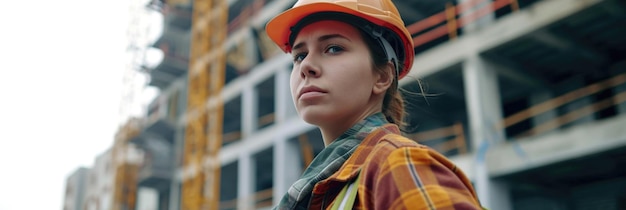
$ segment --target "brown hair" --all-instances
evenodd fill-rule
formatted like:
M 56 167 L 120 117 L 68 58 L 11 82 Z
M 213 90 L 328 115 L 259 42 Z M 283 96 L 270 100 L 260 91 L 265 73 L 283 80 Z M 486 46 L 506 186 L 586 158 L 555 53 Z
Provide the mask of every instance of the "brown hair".
M 397 125 L 401 130 L 405 126 L 404 117 L 406 113 L 404 107 L 404 101 L 399 89 L 398 79 L 395 74 L 396 69 L 392 69 L 392 74 L 393 80 L 391 85 L 386 92 L 383 100 L 382 111 L 388 121 Z M 372 60 L 373 69 L 378 73 L 383 74 L 389 74 L 389 62 L 382 47 L 367 33 L 359 30 L 369 49 Z M 398 61 L 397 69 L 402 69 L 402 61 Z

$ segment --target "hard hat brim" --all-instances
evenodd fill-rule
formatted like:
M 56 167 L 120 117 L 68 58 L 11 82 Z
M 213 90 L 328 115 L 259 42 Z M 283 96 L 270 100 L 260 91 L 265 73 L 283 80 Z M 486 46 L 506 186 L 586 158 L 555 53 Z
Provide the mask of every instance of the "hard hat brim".
M 404 28 L 398 28 L 404 25 L 399 17 L 389 18 L 393 14 L 388 12 L 382 13 L 371 9 L 367 9 L 365 5 L 358 5 L 354 3 L 342 2 L 344 3 L 318 2 L 296 6 L 276 16 L 268 22 L 265 29 L 268 36 L 284 53 L 291 53 L 291 46 L 289 42 L 289 38 L 291 34 L 291 28 L 305 17 L 315 13 L 324 12 L 336 12 L 350 14 L 362 18 L 375 24 L 393 30 L 403 41 L 404 49 L 403 70 L 399 73 L 399 78 L 404 77 L 408 72 L 412 66 L 414 53 L 413 50 L 413 44 L 410 33 Z M 368 10 L 368 14 L 360 11 L 365 9 Z
M 362 17 L 366 16 L 351 8 L 336 4 L 323 2 L 318 2 L 305 5 L 290 9 L 278 15 L 269 21 L 266 26 L 266 32 L 271 40 L 272 39 L 285 53 L 291 53 L 291 47 L 289 42 L 289 38 L 291 31 L 291 27 L 293 26 L 306 16 L 319 12 L 337 12 L 346 13 Z

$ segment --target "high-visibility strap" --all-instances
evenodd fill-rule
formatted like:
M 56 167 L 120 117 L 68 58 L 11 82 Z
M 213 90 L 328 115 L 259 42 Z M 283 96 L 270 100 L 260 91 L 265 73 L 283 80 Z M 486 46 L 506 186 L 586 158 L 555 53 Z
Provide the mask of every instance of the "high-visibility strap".
M 331 208 L 331 210 L 345 210 L 352 209 L 352 206 L 353 208 L 355 202 L 358 189 L 358 185 L 360 178 L 360 171 L 357 176 L 356 180 L 355 180 L 349 184 L 343 187 L 336 199 Z

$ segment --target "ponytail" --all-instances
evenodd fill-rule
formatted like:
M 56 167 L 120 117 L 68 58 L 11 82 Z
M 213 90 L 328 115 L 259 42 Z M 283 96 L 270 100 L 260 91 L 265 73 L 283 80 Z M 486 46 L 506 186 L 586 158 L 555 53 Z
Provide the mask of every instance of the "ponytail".
M 398 78 L 395 77 L 395 69 L 389 67 L 390 61 L 388 60 L 384 49 L 372 38 L 366 32 L 359 30 L 363 38 L 369 49 L 372 60 L 373 70 L 381 74 L 386 74 L 393 75 L 393 80 L 391 85 L 386 92 L 383 101 L 382 112 L 390 123 L 395 124 L 402 130 L 406 124 L 404 120 L 405 112 L 403 98 L 399 90 Z M 403 62 L 397 62 L 398 65 L 397 69 L 403 69 Z M 388 71 L 394 72 L 392 74 Z
M 405 112 L 404 105 L 404 101 L 402 95 L 399 90 L 397 78 L 396 80 L 395 78 L 391 85 L 386 92 L 383 100 L 383 104 L 382 111 L 385 116 L 389 122 L 395 124 L 402 130 L 406 124 L 404 120 Z

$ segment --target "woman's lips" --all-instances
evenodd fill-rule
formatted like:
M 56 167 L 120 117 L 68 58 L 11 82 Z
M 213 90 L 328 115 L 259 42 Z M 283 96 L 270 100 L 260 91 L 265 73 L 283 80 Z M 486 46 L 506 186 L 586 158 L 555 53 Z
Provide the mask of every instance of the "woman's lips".
M 299 93 L 299 97 L 297 98 L 303 99 L 315 97 L 323 95 L 324 94 L 328 92 L 316 86 L 308 86 L 303 88 L 302 88 Z

